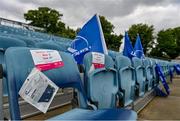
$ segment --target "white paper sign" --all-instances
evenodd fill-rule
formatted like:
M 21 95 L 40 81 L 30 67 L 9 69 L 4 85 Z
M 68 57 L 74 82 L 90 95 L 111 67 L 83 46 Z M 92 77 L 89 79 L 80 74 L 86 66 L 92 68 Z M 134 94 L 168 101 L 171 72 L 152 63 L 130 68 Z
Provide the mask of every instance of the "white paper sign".
M 105 55 L 101 53 L 93 52 L 92 53 L 92 62 L 94 65 L 95 69 L 98 68 L 103 68 L 105 63 Z
M 43 70 L 41 71 L 48 70 L 64 66 L 64 64 L 60 55 L 58 51 L 54 50 L 49 50 L 44 49 L 40 50 L 30 50 L 34 63 L 38 69 Z
M 19 94 L 24 100 L 32 105 L 44 113 L 46 113 L 52 101 L 58 90 L 58 86 L 57 86 L 45 75 L 40 71 L 38 69 L 34 68 L 29 75 L 22 86 L 19 92 Z
M 105 63 L 105 58 L 104 60 L 105 56 L 105 55 L 101 53 L 93 52 L 92 53 L 92 63 L 103 64 Z
M 105 55 L 101 53 L 96 52 L 92 52 L 92 64 L 90 68 L 89 73 L 90 73 L 94 70 L 100 68 L 104 68 L 105 64 Z

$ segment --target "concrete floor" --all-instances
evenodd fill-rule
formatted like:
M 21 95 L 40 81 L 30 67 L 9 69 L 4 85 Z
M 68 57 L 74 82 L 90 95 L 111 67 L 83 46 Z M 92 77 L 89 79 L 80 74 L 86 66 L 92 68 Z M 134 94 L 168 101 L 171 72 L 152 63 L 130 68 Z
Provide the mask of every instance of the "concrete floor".
M 175 77 L 172 84 L 169 84 L 171 91 L 171 95 L 165 98 L 160 97 L 156 97 L 140 112 L 138 116 L 139 120 L 180 120 L 180 77 Z

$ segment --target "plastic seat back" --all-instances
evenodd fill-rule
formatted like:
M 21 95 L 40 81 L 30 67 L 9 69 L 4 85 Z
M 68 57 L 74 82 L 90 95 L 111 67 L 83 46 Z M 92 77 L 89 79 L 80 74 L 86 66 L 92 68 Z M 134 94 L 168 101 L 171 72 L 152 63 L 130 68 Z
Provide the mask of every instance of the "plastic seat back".
M 116 56 L 120 55 L 120 53 L 119 52 L 115 52 L 115 51 L 110 50 L 109 49 L 108 54 L 115 62 Z
M 61 51 L 67 51 L 68 47 L 70 46 L 70 42 L 68 42 L 68 39 L 66 42 L 54 41 L 59 47 Z
M 26 45 L 26 43 L 18 39 L 12 38 L 10 37 L 0 36 L 0 49 L 4 49 L 4 50 L 10 47 L 18 47 L 16 46 L 21 47 L 25 47 Z
M 27 37 L 16 35 L 17 36 L 13 35 L 13 37 L 21 40 L 25 42 L 28 48 L 29 47 L 35 47 L 36 42 L 35 42 L 33 38 L 29 37 Z
M 0 64 L 2 64 L 4 68 L 5 68 L 6 64 L 5 62 L 4 64 L 4 54 L 7 48 L 12 47 L 25 47 L 26 45 L 26 43 L 20 40 L 16 39 L 10 37 L 0 36 Z M 8 92 L 7 94 L 7 83 L 5 75 L 6 75 L 5 73 L 4 75 L 3 80 L 3 95 L 6 96 L 7 96 Z M 4 69 L 4 73 L 6 72 L 5 71 Z
M 10 48 L 6 50 L 5 56 L 7 72 L 8 88 L 10 109 L 11 115 L 11 119 L 14 120 L 19 120 L 20 118 L 20 114 L 18 102 L 18 93 L 22 85 L 29 74 L 34 67 L 35 67 L 34 64 L 30 51 L 32 49 L 28 48 L 24 47 L 25 48 Z M 58 86 L 61 88 L 71 87 L 79 90 L 80 101 L 81 107 L 85 108 L 87 107 L 85 94 L 82 87 L 82 84 L 78 68 L 72 56 L 69 54 L 63 52 L 59 52 L 64 63 L 64 66 L 62 67 L 46 71 L 43 72 L 46 76 Z M 21 66 L 18 66 L 20 62 Z
M 127 57 L 120 55 L 122 56 L 117 56 L 115 62 L 116 62 L 116 66 L 118 73 L 119 87 L 121 91 L 122 89 L 123 95 L 123 100 L 124 106 L 126 106 L 132 103 L 134 99 L 135 86 L 134 71 L 133 66 L 132 68 L 131 60 Z
M 92 65 L 92 52 L 88 53 L 84 56 L 84 65 L 85 71 L 84 75 L 85 79 L 84 78 L 85 82 L 84 82 L 88 98 L 93 103 L 99 108 L 111 108 L 116 106 L 116 95 L 118 91 L 118 86 L 117 73 L 115 69 L 114 68 L 114 62 L 110 56 L 106 55 L 105 56 L 105 67 L 103 68 L 96 69 L 92 71 L 90 71 L 90 69 Z
M 146 82 L 147 80 L 147 87 L 148 91 L 152 89 L 153 85 L 153 72 L 151 64 L 149 60 L 147 59 L 143 59 L 143 64 L 145 68 Z
M 54 42 L 51 40 L 50 41 L 37 43 L 35 46 L 38 48 L 46 49 L 50 49 L 55 50 L 62 51 L 58 45 Z
M 135 69 L 135 78 L 137 86 L 138 92 L 137 91 L 138 96 L 143 96 L 145 92 L 145 78 L 146 80 L 145 76 L 144 69 L 143 65 L 142 60 L 136 57 L 133 57 L 132 60 L 132 64 Z

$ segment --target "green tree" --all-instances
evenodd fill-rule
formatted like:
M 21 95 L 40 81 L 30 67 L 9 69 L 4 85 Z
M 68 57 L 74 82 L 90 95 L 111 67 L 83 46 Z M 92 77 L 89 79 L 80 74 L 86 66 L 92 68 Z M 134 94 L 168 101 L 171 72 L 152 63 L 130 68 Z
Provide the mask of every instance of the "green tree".
M 177 27 L 173 29 L 173 32 L 177 46 L 177 51 L 180 52 L 180 27 Z
M 178 41 L 179 35 L 177 29 L 169 29 L 165 30 L 162 30 L 158 32 L 157 37 L 157 44 L 155 48 L 154 47 L 151 53 L 151 55 L 161 57 L 171 58 L 173 59 L 179 55 L 179 48 L 178 43 L 179 39 Z
M 121 43 L 121 39 L 124 37 L 120 34 L 118 35 L 114 33 L 114 28 L 115 28 L 113 24 L 107 20 L 104 16 L 100 16 L 100 20 L 101 22 L 102 28 L 104 35 L 105 39 L 108 49 L 111 49 L 117 51 L 119 50 L 119 47 Z
M 154 26 L 152 25 L 148 26 L 150 25 L 139 23 L 141 24 L 135 24 L 133 25 L 129 28 L 128 33 L 131 39 L 133 46 L 136 40 L 137 34 L 139 34 L 141 39 L 142 44 L 144 49 L 144 53 L 147 54 L 147 50 L 148 52 L 152 47 L 153 43 L 154 45 L 153 39 L 154 41 L 153 31 L 154 33 Z
M 71 30 L 70 28 L 65 26 L 65 22 L 64 24 L 61 19 L 63 15 L 64 14 L 59 13 L 57 10 L 46 7 L 40 7 L 36 10 L 30 10 L 26 13 L 24 15 L 25 20 L 30 22 L 28 23 L 33 26 L 40 27 L 46 29 L 47 32 L 53 34 L 63 36 L 63 37 L 74 38 L 75 34 L 75 32 L 72 28 Z
M 74 39 L 76 35 L 76 32 L 72 29 L 69 27 L 68 27 L 62 32 L 59 31 L 58 35 L 60 35 L 66 38 L 69 38 Z

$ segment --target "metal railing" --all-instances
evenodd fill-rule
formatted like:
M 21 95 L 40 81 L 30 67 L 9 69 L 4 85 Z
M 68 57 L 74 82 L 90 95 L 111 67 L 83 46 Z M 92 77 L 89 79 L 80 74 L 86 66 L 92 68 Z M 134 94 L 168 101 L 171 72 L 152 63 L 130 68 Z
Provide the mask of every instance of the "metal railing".
M 7 19 L 5 18 L 0 17 L 0 25 L 8 25 L 9 26 L 23 28 L 28 30 L 41 31 L 45 31 L 43 28 L 32 26 L 28 24 L 21 22 L 16 21 Z

